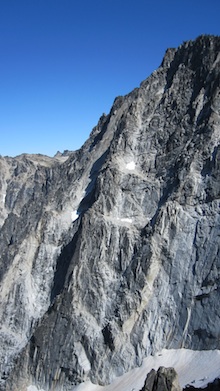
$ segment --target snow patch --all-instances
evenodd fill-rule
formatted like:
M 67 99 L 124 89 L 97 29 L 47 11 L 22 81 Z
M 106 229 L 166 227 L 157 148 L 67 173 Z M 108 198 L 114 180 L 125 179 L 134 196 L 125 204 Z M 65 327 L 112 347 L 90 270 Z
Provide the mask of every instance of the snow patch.
M 67 205 L 63 210 L 64 211 L 61 211 L 59 216 L 55 214 L 55 218 L 58 223 L 59 220 L 59 223 L 62 227 L 64 230 L 69 228 L 69 227 L 79 216 L 78 212 L 77 214 L 77 209 L 73 209 L 71 205 Z M 74 206 L 77 208 L 78 208 L 78 206 Z
M 158 90 L 155 95 L 160 96 L 161 94 L 162 96 L 164 92 L 164 88 L 162 88 Z
M 130 218 L 121 218 L 120 220 L 121 222 L 125 222 L 132 223 L 132 219 Z
M 136 165 L 135 166 L 135 162 L 133 161 L 129 162 L 126 166 L 126 169 L 130 170 L 134 170 Z
M 153 367 L 156 371 L 160 366 L 169 367 L 174 367 L 178 374 L 181 388 L 187 385 L 192 385 L 195 387 L 205 388 L 208 383 L 213 382 L 216 378 L 220 378 L 220 350 L 206 351 L 195 351 L 186 349 L 168 350 L 165 349 L 158 353 L 154 356 L 150 356 L 144 359 L 141 367 L 134 369 L 120 377 L 116 378 L 109 386 L 103 386 L 95 385 L 90 382 L 82 383 L 73 390 L 76 391 L 139 391 L 143 386 L 147 375 Z
M 90 363 L 88 359 L 85 351 L 83 345 L 79 342 L 77 342 L 75 346 L 75 347 L 77 351 L 78 358 L 79 364 L 83 369 L 86 372 L 84 373 L 88 373 L 90 371 L 91 367 Z
M 4 192 L 2 195 L 2 201 L 4 205 L 5 203 L 6 194 Z
M 75 210 L 71 213 L 71 217 L 72 221 L 74 221 L 79 217 L 79 213 L 78 215 L 77 210 Z
M 130 218 L 118 218 L 117 216 L 117 220 L 121 222 L 131 223 L 134 221 Z
M 105 390 L 107 386 L 105 387 L 94 384 L 89 381 L 82 383 L 73 389 L 73 391 L 103 391 Z
M 35 386 L 33 385 L 31 385 L 27 387 L 27 391 L 45 391 L 43 389 L 39 389 Z

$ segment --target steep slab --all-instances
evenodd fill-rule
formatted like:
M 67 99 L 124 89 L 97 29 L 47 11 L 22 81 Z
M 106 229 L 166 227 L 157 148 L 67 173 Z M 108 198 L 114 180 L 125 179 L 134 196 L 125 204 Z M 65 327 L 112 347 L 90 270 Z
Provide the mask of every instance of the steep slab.
M 80 150 L 69 155 L 68 159 L 22 156 L 13 159 L 1 157 L 1 197 L 3 205 L 1 211 L 1 293 L 1 346 L 2 390 L 25 390 L 30 385 L 47 390 L 72 390 L 74 386 L 88 380 L 104 385 L 133 368 L 141 365 L 145 357 L 164 349 L 186 348 L 196 350 L 219 349 L 219 325 L 220 217 L 219 213 L 220 197 L 220 37 L 202 36 L 196 40 L 184 43 L 177 49 L 168 50 L 160 67 L 135 90 L 126 96 L 117 98 L 109 115 L 104 115 L 93 130 L 89 139 Z

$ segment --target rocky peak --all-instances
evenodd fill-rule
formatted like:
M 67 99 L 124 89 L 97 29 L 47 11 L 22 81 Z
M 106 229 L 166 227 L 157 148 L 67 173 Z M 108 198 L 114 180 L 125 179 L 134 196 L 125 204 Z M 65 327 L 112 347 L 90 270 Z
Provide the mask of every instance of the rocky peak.
M 220 218 L 219 214 L 220 194 L 220 109 L 219 58 L 220 37 L 202 36 L 196 40 L 184 43 L 177 49 L 168 50 L 160 67 L 136 89 L 126 96 L 117 98 L 109 114 L 103 115 L 87 140 L 80 150 L 50 158 L 39 155 L 22 155 L 15 158 L 0 157 L 0 225 L 1 320 L 0 343 L 1 390 L 26 390 L 31 385 L 47 390 L 55 389 L 72 390 L 75 385 L 87 380 L 106 385 L 116 377 L 141 364 L 145 357 L 163 348 L 214 349 L 219 349 L 219 236 Z

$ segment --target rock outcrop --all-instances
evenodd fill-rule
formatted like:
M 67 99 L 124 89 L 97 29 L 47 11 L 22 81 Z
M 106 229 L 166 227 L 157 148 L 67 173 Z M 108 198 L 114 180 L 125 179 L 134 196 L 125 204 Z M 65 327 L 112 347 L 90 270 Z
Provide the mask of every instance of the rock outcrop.
M 219 391 L 220 387 L 220 379 L 217 378 L 214 382 L 208 384 L 206 387 L 202 388 L 196 388 L 192 386 L 187 386 L 189 387 L 184 388 L 184 391 L 200 391 L 198 390 L 203 391 Z
M 220 387 L 220 381 L 217 377 L 214 382 L 208 383 L 208 385 L 204 387 L 199 388 L 195 387 L 189 385 L 182 389 L 179 383 L 178 375 L 174 368 L 170 367 L 171 368 L 160 367 L 157 371 L 153 369 L 149 372 L 147 376 L 143 388 L 139 391 L 197 391 L 219 391 Z
M 151 371 L 147 376 L 144 386 L 141 390 L 142 391 L 180 391 L 182 390 L 179 384 L 177 374 L 174 368 L 168 368 L 160 367 L 156 372 L 153 368 Z
M 0 357 L 1 377 L 0 390 L 26 390 L 30 383 L 46 390 L 72 390 L 75 385 L 88 379 L 95 383 L 106 384 L 116 377 L 141 364 L 144 357 L 163 348 L 220 349 L 219 281 L 220 277 L 220 74 L 220 37 L 202 36 L 196 40 L 184 43 L 177 49 L 168 49 L 160 67 L 136 89 L 126 96 L 117 98 L 109 114 L 102 116 L 87 141 L 79 151 L 49 158 L 39 155 L 22 155 L 15 158 L 0 157 L 0 298 L 1 306 Z

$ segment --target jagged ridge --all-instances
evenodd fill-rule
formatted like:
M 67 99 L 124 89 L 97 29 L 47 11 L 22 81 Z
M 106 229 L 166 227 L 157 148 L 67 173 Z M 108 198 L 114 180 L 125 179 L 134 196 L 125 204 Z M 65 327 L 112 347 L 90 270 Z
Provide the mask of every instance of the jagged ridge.
M 22 155 L 16 158 L 1 157 L 1 185 L 2 207 L 0 212 L 1 230 L 1 335 L 1 356 L 2 390 L 21 390 L 33 383 L 47 390 L 56 389 L 72 390 L 74 384 L 89 379 L 96 383 L 104 384 L 141 363 L 144 357 L 163 348 L 219 349 L 219 227 L 220 97 L 219 71 L 220 65 L 220 37 L 202 36 L 196 40 L 184 43 L 177 49 L 168 50 L 160 67 L 136 89 L 126 96 L 117 98 L 109 115 L 103 115 L 88 140 L 80 150 L 66 156 L 47 157 Z

